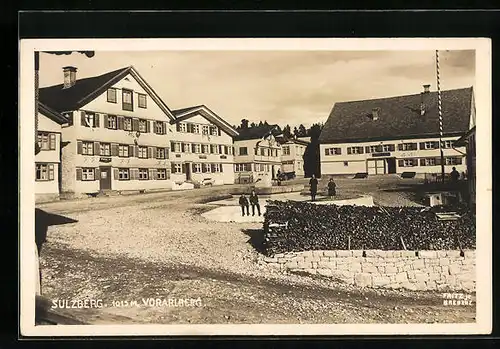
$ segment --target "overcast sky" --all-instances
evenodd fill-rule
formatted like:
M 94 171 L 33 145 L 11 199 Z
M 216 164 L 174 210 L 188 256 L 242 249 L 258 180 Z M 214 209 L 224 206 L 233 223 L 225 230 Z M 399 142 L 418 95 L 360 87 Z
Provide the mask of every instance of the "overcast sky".
M 307 126 L 315 122 L 325 122 L 335 102 L 420 93 L 424 84 L 431 84 L 431 91 L 436 90 L 435 51 L 200 51 L 116 52 L 97 51 L 94 57 L 90 59 L 80 54 L 64 56 L 40 54 L 40 87 L 63 83 L 62 66 L 70 65 L 78 67 L 77 79 L 98 75 L 127 66 L 133 65 L 172 110 L 200 104 L 204 104 L 232 124 L 238 125 L 243 117 L 256 122 L 263 120 L 281 125 L 289 124 L 293 127 L 301 123 Z M 475 51 L 450 51 L 440 53 L 441 89 L 448 89 L 468 87 L 475 85 Z

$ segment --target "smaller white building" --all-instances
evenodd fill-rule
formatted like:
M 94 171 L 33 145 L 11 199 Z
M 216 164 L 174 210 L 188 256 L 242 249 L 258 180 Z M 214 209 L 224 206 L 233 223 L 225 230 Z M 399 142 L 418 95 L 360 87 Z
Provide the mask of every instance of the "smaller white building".
M 298 139 L 290 139 L 282 143 L 281 171 L 282 173 L 295 172 L 296 177 L 304 177 L 304 155 L 307 147 L 310 142 L 302 139 L 296 138 Z

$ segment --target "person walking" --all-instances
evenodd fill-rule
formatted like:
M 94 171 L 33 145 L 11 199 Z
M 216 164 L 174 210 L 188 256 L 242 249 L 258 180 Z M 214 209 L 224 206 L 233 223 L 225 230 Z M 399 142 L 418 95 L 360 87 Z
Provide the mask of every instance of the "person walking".
M 248 200 L 245 195 L 246 194 L 241 194 L 240 198 L 239 199 L 239 204 L 241 208 L 242 214 L 242 216 L 245 216 L 245 210 L 246 208 L 246 213 L 248 217 L 249 215 L 249 204 Z
M 252 190 L 249 201 L 250 201 L 252 212 L 252 216 L 256 215 L 255 214 L 255 208 L 257 208 L 258 214 L 258 216 L 261 216 L 260 206 L 258 197 L 255 191 L 256 190 Z
M 329 182 L 328 183 L 328 195 L 331 200 L 336 194 L 336 184 L 333 179 L 334 178 L 330 178 Z
M 311 201 L 315 201 L 317 191 L 318 181 L 313 173 L 312 177 L 309 182 L 311 195 Z
M 460 175 L 458 171 L 457 172 L 456 167 L 453 167 L 451 173 L 450 172 L 451 183 L 454 188 L 456 188 L 458 184 L 458 182 Z

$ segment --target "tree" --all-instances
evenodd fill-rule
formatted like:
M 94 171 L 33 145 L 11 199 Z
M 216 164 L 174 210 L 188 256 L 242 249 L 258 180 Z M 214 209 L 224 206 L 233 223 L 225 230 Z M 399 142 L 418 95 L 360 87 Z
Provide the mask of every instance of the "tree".
M 264 125 L 263 121 L 261 119 L 258 125 L 260 127 Z
M 291 129 L 289 125 L 287 124 L 283 129 L 283 134 L 286 139 L 292 138 L 291 137 Z
M 298 128 L 296 127 L 294 127 L 293 133 L 294 137 L 297 137 L 299 133 Z
M 311 136 L 311 140 L 304 153 L 304 171 L 306 177 L 311 177 L 312 173 L 319 177 L 321 176 L 320 155 L 319 139 L 323 125 L 324 124 L 316 123 L 309 128 L 308 133 L 310 138 Z
M 257 126 L 258 125 L 254 122 L 253 121 L 250 125 L 251 128 L 253 128 Z
M 249 120 L 245 119 L 242 119 L 241 122 L 241 129 L 248 129 L 249 127 Z
M 304 125 L 302 124 L 300 124 L 298 130 L 298 136 L 301 137 L 306 137 L 307 135 L 307 131 Z
M 265 127 L 266 126 L 270 126 L 269 125 L 267 121 L 266 119 L 264 122 Z

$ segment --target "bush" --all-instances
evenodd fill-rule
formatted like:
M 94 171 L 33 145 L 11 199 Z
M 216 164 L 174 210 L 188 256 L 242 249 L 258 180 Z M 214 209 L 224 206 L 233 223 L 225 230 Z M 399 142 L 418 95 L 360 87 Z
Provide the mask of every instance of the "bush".
M 447 207 L 434 207 L 426 210 L 416 207 L 378 207 L 319 205 L 305 202 L 289 201 L 269 201 L 264 217 L 265 243 L 265 250 L 267 255 L 286 252 L 312 250 L 334 250 L 359 249 L 403 250 L 402 238 L 407 250 L 413 250 L 475 248 L 475 217 L 465 206 Z M 460 219 L 452 221 L 441 221 L 436 218 L 435 212 L 454 211 L 462 215 Z

